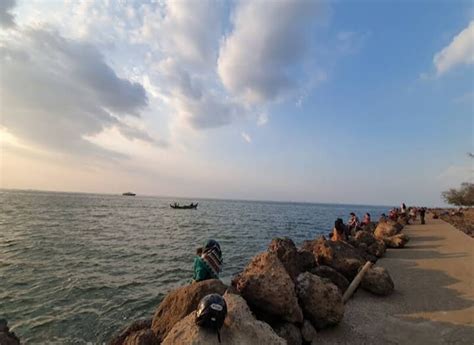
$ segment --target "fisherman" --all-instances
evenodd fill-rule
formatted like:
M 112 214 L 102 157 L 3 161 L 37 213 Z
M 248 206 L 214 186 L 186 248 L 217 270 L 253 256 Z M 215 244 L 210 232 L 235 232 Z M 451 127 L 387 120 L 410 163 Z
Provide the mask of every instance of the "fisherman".
M 333 241 L 346 241 L 347 239 L 346 230 L 346 226 L 341 218 L 338 218 L 335 222 L 331 239 Z
M 197 282 L 209 279 L 218 279 L 223 264 L 221 248 L 218 242 L 212 239 L 208 240 L 204 247 L 197 250 L 197 255 L 194 260 L 194 266 L 193 281 Z

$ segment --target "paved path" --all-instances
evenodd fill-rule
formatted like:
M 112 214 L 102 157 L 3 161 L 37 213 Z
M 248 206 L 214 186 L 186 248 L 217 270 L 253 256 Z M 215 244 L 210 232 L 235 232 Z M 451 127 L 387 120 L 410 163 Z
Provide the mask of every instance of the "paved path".
M 359 289 L 346 306 L 346 311 L 343 322 L 337 328 L 321 331 L 317 344 L 465 344 L 474 345 L 474 240 L 443 221 L 428 219 L 427 225 L 409 225 L 402 231 L 409 235 L 411 240 L 404 249 L 389 249 L 383 259 L 376 263 L 388 269 L 395 284 L 395 293 L 388 297 L 376 297 Z

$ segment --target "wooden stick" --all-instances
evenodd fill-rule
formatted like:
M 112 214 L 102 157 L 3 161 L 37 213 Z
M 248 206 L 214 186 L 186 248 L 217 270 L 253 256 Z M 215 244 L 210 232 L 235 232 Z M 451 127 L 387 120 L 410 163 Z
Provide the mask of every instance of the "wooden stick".
M 364 275 L 372 265 L 372 262 L 368 261 L 367 261 L 363 267 L 356 276 L 353 280 L 344 294 L 342 299 L 344 304 L 345 303 L 346 303 L 352 295 L 360 283 Z

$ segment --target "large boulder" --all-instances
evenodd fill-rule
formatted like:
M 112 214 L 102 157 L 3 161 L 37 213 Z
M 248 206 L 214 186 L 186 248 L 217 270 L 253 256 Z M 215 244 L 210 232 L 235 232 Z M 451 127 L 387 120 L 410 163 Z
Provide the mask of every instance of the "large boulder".
M 355 241 L 359 243 L 363 243 L 369 246 L 375 242 L 377 240 L 376 239 L 372 232 L 364 231 L 357 231 L 354 237 Z
M 399 216 L 398 219 L 398 223 L 402 225 L 402 226 L 410 224 L 409 223 L 409 217 L 407 216 Z
M 403 227 L 401 224 L 391 220 L 386 220 L 388 221 L 380 222 L 377 226 L 377 227 L 374 232 L 374 236 L 378 239 L 383 239 L 384 237 L 388 237 L 393 236 L 397 234 L 401 231 Z
M 268 251 L 276 254 L 276 255 L 285 268 L 288 273 L 292 279 L 296 278 L 299 273 L 299 265 L 298 254 L 297 249 L 293 241 L 289 238 L 274 238 L 271 242 L 268 248 Z
M 371 222 L 371 223 L 364 225 L 361 226 L 362 230 L 368 232 L 373 233 L 375 230 L 377 226 L 377 223 L 375 222 Z
M 347 289 L 349 285 L 349 281 L 341 274 L 334 269 L 328 266 L 322 265 L 312 269 L 310 272 L 320 277 L 329 279 L 334 284 L 338 287 L 342 294 L 343 293 L 347 290 Z
M 0 344 L 3 345 L 20 345 L 20 341 L 18 337 L 16 336 L 14 332 L 10 332 L 8 325 L 7 320 L 3 319 L 0 319 Z
M 313 325 L 317 329 L 319 329 L 334 325 L 338 323 L 342 320 L 344 313 L 344 306 L 341 293 L 335 284 L 330 283 L 315 275 L 308 272 L 306 272 L 299 275 L 297 279 L 297 288 L 298 294 L 303 310 L 305 316 Z
M 286 340 L 287 344 L 290 345 L 301 345 L 303 340 L 302 339 L 302 335 L 300 329 L 295 324 L 289 323 L 281 323 L 277 325 L 273 327 L 273 328 L 277 335 Z
M 158 340 L 155 335 L 151 330 L 152 319 L 146 319 L 144 320 L 138 320 L 134 322 L 125 328 L 117 335 L 109 341 L 108 345 L 150 345 L 159 344 Z
M 409 242 L 409 238 L 408 235 L 400 233 L 400 234 L 395 235 L 390 237 L 385 237 L 384 240 L 385 245 L 390 248 L 402 248 Z
M 384 296 L 388 295 L 392 293 L 394 289 L 394 284 L 387 270 L 382 267 L 379 266 L 375 267 L 371 267 L 364 275 L 361 282 L 361 287 L 366 290 L 374 294 Z
M 367 251 L 368 253 L 377 257 L 377 258 L 381 258 L 384 254 L 386 250 L 386 248 L 385 243 L 381 240 L 377 240 L 369 246 L 368 245 Z
M 212 293 L 223 295 L 227 288 L 219 279 L 212 279 L 191 284 L 171 291 L 164 299 L 156 310 L 152 320 L 151 328 L 160 342 L 163 339 L 175 324 L 197 308 L 199 301 L 205 296 Z
M 365 261 L 369 261 L 373 263 L 375 263 L 376 262 L 378 258 L 374 255 L 373 255 L 369 252 L 368 247 L 365 243 L 362 243 L 357 249 L 360 255 Z
M 274 238 L 271 242 L 268 248 L 269 252 L 275 253 L 285 268 L 287 272 L 293 280 L 301 273 L 310 269 L 316 265 L 315 259 L 313 255 L 309 252 L 305 251 L 299 251 L 291 239 L 286 237 L 284 238 Z
M 327 241 L 324 236 L 322 236 L 316 240 L 310 241 L 305 241 L 303 245 L 303 249 L 312 251 L 320 265 L 326 265 L 331 267 L 346 277 L 350 281 L 355 277 L 361 267 L 366 261 L 355 247 L 343 241 Z
M 143 329 L 141 330 L 133 333 L 128 336 L 125 340 L 123 344 L 124 345 L 158 345 L 160 344 L 156 336 L 151 329 Z
M 220 331 L 221 343 L 219 343 L 216 333 L 207 330 L 200 327 L 195 324 L 195 312 L 193 312 L 175 325 L 163 341 L 161 345 L 174 345 L 178 344 L 195 345 L 221 345 L 219 344 L 234 345 L 250 344 L 261 345 L 283 345 L 287 342 L 278 336 L 269 325 L 261 321 L 256 320 L 249 309 L 248 305 L 242 297 L 231 293 L 227 293 L 223 296 L 226 301 L 228 312 L 223 326 Z
M 299 249 L 298 252 L 299 267 L 300 271 L 299 273 L 302 273 L 308 271 L 317 266 L 316 258 L 315 257 L 312 252 L 305 250 Z
M 317 332 L 315 329 L 309 321 L 305 319 L 303 322 L 301 329 L 301 334 L 304 342 L 309 343 L 311 343 L 316 340 L 317 336 Z
M 269 317 L 274 317 L 289 322 L 303 322 L 303 314 L 298 302 L 293 281 L 290 277 L 285 268 L 275 253 L 269 252 L 265 252 L 254 257 L 242 273 L 232 279 L 232 284 L 241 294 L 249 304 L 253 311 L 260 315 L 262 313 Z

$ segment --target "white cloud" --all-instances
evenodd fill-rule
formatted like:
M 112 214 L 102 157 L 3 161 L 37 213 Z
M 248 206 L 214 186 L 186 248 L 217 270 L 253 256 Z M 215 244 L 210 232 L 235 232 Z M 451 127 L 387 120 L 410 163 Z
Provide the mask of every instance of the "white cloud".
M 474 64 L 474 21 L 471 21 L 466 28 L 453 38 L 449 45 L 444 48 L 434 56 L 433 61 L 436 69 L 437 75 L 441 75 L 459 65 L 468 64 Z
M 257 125 L 259 126 L 263 126 L 267 124 L 269 120 L 269 117 L 267 112 L 265 111 L 258 115 L 257 121 Z
M 247 143 L 251 143 L 252 141 L 252 137 L 251 139 L 250 135 L 245 132 L 242 132 L 241 135 L 245 142 L 246 141 Z
M 233 18 L 233 30 L 225 39 L 221 45 L 218 62 L 218 73 L 227 90 L 249 104 L 262 103 L 276 100 L 298 87 L 299 78 L 301 78 L 301 65 L 310 54 L 310 42 L 311 32 L 320 9 L 320 4 L 314 1 L 285 1 L 242 1 L 237 4 Z
M 106 152 L 85 140 L 83 136 L 93 136 L 107 128 L 116 127 L 122 135 L 130 140 L 136 139 L 150 143 L 160 145 L 164 143 L 153 138 L 143 130 L 127 124 L 126 117 L 139 117 L 139 113 L 146 107 L 148 102 L 145 90 L 140 84 L 118 77 L 114 70 L 106 64 L 100 52 L 92 45 L 79 41 L 66 39 L 56 31 L 44 29 L 18 30 L 0 39 L 0 97 L 2 101 L 2 114 L 0 124 L 8 129 L 12 134 L 33 144 L 56 151 L 79 153 L 85 154 L 98 153 L 105 156 Z
M 16 12 L 19 27 L 36 26 L 45 20 L 50 28 L 58 28 L 57 36 L 70 45 L 80 42 L 85 46 L 94 46 L 99 60 L 118 79 L 140 88 L 151 101 L 153 109 L 147 109 L 147 114 L 155 114 L 147 118 L 157 127 L 160 120 L 168 123 L 159 123 L 169 137 L 177 137 L 175 131 L 183 130 L 183 136 L 192 131 L 225 126 L 245 118 L 255 119 L 268 102 L 278 100 L 290 94 L 297 97 L 303 88 L 306 96 L 313 69 L 304 64 L 312 59 L 311 30 L 314 26 L 315 15 L 320 14 L 321 4 L 314 1 L 237 2 L 227 5 L 219 1 L 156 1 L 152 0 L 134 1 L 118 4 L 112 1 L 68 1 L 61 3 L 20 2 Z M 112 108 L 129 101 L 136 93 L 120 97 L 113 103 L 106 99 L 118 91 L 95 85 L 95 95 L 110 106 L 99 105 L 100 110 L 111 113 L 103 117 L 109 121 L 119 122 L 123 125 L 115 124 L 123 135 L 143 140 L 153 140 L 141 127 L 139 131 L 119 117 L 142 114 L 144 104 L 138 106 L 125 115 L 115 115 Z M 257 126 L 264 126 L 268 121 L 268 113 L 261 113 L 257 118 Z M 233 26 L 227 37 L 222 36 L 230 13 Z M 53 66 L 57 63 L 59 71 L 66 76 L 71 73 L 53 57 Z M 99 130 L 111 125 L 103 122 L 91 133 L 87 132 L 88 137 L 93 137 Z M 85 88 L 71 79 L 68 85 L 72 91 L 76 86 L 82 92 Z M 27 52 L 29 43 L 23 43 L 21 48 Z M 79 83 L 92 82 L 98 78 L 92 78 Z M 60 48 L 52 50 L 52 54 L 59 53 Z M 49 73 L 52 69 L 45 68 L 42 73 Z M 241 71 L 235 63 L 243 65 Z M 45 83 L 49 77 L 42 75 Z

